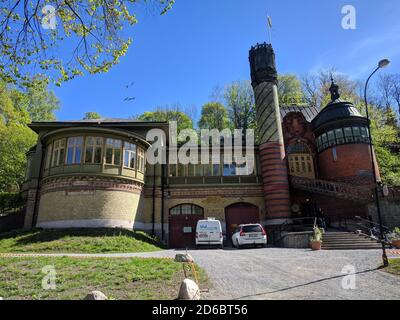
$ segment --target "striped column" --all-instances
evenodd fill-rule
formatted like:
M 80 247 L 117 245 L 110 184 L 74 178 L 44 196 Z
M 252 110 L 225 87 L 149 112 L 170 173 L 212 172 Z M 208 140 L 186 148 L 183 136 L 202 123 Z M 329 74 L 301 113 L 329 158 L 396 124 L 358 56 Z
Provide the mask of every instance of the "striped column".
M 268 82 L 264 81 L 254 87 L 256 106 L 258 128 L 257 133 L 260 145 L 260 159 L 263 182 L 264 195 L 267 214 L 267 218 L 271 224 L 276 223 L 280 223 L 282 219 L 290 218 L 290 198 L 288 176 L 287 165 L 285 155 L 278 96 L 277 85 L 273 82 Z

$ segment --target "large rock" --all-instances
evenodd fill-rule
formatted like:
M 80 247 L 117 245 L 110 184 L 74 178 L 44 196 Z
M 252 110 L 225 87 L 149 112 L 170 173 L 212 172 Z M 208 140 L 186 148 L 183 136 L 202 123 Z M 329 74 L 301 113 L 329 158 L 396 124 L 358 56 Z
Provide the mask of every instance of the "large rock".
M 194 262 L 194 260 L 192 256 L 190 254 L 186 253 L 187 254 L 176 254 L 175 259 L 176 262 L 183 262 L 187 263 Z
M 93 291 L 87 295 L 84 299 L 85 300 L 106 300 L 108 299 L 106 295 L 103 293 L 99 291 Z
M 195 282 L 190 279 L 184 279 L 180 287 L 178 299 L 181 300 L 200 300 L 200 290 L 198 286 Z

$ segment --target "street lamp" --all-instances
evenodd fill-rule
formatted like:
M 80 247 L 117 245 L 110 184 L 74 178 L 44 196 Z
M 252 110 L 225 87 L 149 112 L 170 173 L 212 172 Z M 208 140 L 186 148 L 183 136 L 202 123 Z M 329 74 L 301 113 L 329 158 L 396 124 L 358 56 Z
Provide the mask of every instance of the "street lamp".
M 380 231 L 380 237 L 382 248 L 382 258 L 384 267 L 388 267 L 388 259 L 386 253 L 385 243 L 384 236 L 382 221 L 380 205 L 378 187 L 376 176 L 376 172 L 374 160 L 373 142 L 371 132 L 369 114 L 368 110 L 367 93 L 367 89 L 369 81 L 374 74 L 380 69 L 385 67 L 389 65 L 390 61 L 388 59 L 384 59 L 378 62 L 378 66 L 371 74 L 368 78 L 365 85 L 364 94 L 365 106 L 366 112 L 367 122 L 369 137 L 369 142 L 371 158 L 371 162 L 373 175 L 375 198 L 378 216 Z

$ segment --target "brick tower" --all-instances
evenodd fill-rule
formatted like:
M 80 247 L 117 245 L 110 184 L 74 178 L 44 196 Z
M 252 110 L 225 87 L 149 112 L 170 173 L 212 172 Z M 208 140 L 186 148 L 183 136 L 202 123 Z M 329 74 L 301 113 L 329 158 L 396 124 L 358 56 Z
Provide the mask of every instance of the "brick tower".
M 269 224 L 279 224 L 283 219 L 290 218 L 290 198 L 288 176 L 279 106 L 277 87 L 277 74 L 275 62 L 275 55 L 271 45 L 264 43 L 251 48 L 249 56 L 252 84 L 255 96 L 257 127 L 257 134 L 260 150 L 260 158 L 267 219 Z

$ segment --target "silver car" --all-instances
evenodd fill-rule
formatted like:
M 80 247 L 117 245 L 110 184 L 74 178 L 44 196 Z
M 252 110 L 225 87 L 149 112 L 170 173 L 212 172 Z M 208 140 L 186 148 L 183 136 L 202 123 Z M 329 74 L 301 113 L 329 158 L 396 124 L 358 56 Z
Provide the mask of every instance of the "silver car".
M 252 245 L 254 246 L 261 245 L 265 247 L 267 243 L 267 236 L 265 231 L 263 227 L 259 224 L 243 224 L 238 227 L 235 231 L 232 236 L 232 244 L 237 248 L 247 245 Z

